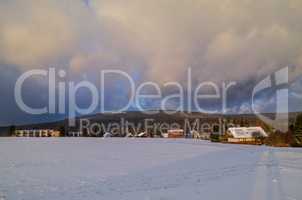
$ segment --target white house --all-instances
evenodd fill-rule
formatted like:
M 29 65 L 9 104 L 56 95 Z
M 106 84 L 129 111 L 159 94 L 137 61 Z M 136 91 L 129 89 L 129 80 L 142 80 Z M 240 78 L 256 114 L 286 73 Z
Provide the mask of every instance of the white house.
M 241 142 L 253 142 L 258 137 L 268 137 L 267 133 L 260 127 L 234 127 L 232 128 L 228 128 L 227 133 L 232 138 L 228 138 L 228 142 L 234 143 Z
M 163 133 L 161 134 L 163 138 L 168 138 L 168 133 Z

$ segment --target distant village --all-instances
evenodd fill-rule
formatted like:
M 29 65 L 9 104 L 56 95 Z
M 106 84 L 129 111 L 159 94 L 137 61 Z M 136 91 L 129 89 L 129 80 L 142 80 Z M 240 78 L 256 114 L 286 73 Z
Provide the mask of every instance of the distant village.
M 296 115 L 290 119 L 290 123 L 287 131 L 285 132 L 272 128 L 256 117 L 252 115 L 220 116 L 207 115 L 195 113 L 195 114 L 180 113 L 172 115 L 166 115 L 162 114 L 151 116 L 146 116 L 140 113 L 122 113 L 124 114 L 101 115 L 97 115 L 86 118 L 80 118 L 76 119 L 76 126 L 72 127 L 68 127 L 68 120 L 58 122 L 30 125 L 6 127 L 6 132 L 2 131 L 0 135 L 14 137 L 101 137 L 105 138 L 112 137 L 139 138 L 162 138 L 173 139 L 182 138 L 204 140 L 208 140 L 214 142 L 229 143 L 234 144 L 265 145 L 286 147 L 291 146 L 302 146 L 302 115 Z

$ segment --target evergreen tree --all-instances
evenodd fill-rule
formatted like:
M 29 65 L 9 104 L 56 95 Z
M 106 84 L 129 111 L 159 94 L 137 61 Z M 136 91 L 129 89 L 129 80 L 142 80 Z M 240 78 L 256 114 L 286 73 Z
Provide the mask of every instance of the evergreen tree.
M 59 129 L 60 133 L 60 137 L 65 137 L 66 135 L 66 131 L 64 126 L 60 126 Z
M 296 119 L 296 121 L 294 127 L 294 146 L 302 146 L 302 114 L 299 114 Z
M 13 125 L 9 127 L 9 134 L 10 136 L 14 136 L 15 134 L 16 127 Z

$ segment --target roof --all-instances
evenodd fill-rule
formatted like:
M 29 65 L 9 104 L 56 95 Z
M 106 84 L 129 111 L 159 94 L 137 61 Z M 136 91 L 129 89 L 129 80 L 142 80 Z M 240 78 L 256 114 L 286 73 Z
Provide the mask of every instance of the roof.
M 110 132 L 106 132 L 103 136 L 104 138 L 108 137 L 112 137 L 112 134 Z
M 146 132 L 140 132 L 142 133 L 138 134 L 138 137 L 142 137 L 146 135 Z
M 176 132 L 184 132 L 184 130 L 182 129 L 172 129 L 167 131 L 169 132 L 167 133 Z
M 253 138 L 255 133 L 258 134 L 263 137 L 267 137 L 268 136 L 266 132 L 261 128 L 263 127 L 238 127 L 234 128 L 229 128 L 228 130 L 231 135 L 235 138 Z
M 129 133 L 125 136 L 128 137 L 133 137 L 133 134 Z

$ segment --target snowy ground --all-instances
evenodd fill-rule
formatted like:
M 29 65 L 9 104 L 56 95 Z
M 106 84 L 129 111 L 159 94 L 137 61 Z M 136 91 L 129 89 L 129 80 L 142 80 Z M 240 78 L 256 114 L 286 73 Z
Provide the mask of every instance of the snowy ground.
M 216 144 L 203 141 L 187 140 L 152 139 L 76 138 L 0 138 L 0 200 L 17 200 L 21 199 L 30 200 L 59 200 L 63 199 L 112 200 L 126 199 L 133 200 L 174 200 L 178 199 L 233 200 L 251 199 L 256 200 L 302 200 L 302 149 L 282 149 L 263 147 Z

